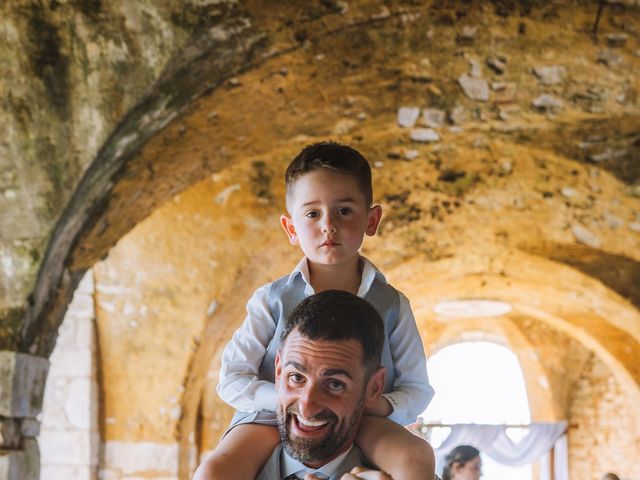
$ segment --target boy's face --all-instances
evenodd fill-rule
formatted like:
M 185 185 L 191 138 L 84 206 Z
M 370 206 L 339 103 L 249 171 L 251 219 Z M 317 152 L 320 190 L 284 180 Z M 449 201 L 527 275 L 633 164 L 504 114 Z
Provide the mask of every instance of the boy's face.
M 375 235 L 381 216 L 381 206 L 368 207 L 364 194 L 353 177 L 325 169 L 320 169 L 302 175 L 290 187 L 287 196 L 287 207 L 291 217 L 281 216 L 281 223 L 292 245 L 300 245 L 303 252 L 311 262 L 324 265 L 337 265 L 352 259 L 358 252 L 362 244 L 365 233 L 370 236 Z

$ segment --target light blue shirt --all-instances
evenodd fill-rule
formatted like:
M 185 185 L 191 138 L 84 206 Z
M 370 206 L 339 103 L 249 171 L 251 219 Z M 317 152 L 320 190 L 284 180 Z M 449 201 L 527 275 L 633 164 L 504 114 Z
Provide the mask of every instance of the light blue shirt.
M 217 392 L 222 400 L 242 412 L 276 411 L 277 397 L 274 383 L 260 379 L 259 368 L 277 328 L 271 315 L 269 294 L 272 283 L 257 288 L 247 304 L 247 318 L 224 349 Z M 399 291 L 399 306 L 397 326 L 387 335 L 393 362 L 395 376 L 392 390 L 383 394 L 394 409 L 388 418 L 402 425 L 413 423 L 424 410 L 435 393 L 428 380 L 424 347 L 408 299 Z M 362 256 L 362 278 L 357 296 L 365 297 L 376 279 L 381 283 L 387 284 L 386 277 L 369 261 Z M 304 282 L 304 296 L 312 295 L 314 291 L 310 283 L 308 264 L 305 256 L 287 278 L 289 283 L 300 277 Z
M 337 473 L 339 466 L 354 446 L 352 444 L 347 450 L 326 464 L 316 469 L 308 467 L 301 462 L 287 454 L 283 447 L 281 454 L 281 469 L 283 473 L 283 478 L 288 476 L 294 474 L 300 479 L 304 479 L 304 476 L 309 473 L 314 474 L 320 478 L 329 478 Z

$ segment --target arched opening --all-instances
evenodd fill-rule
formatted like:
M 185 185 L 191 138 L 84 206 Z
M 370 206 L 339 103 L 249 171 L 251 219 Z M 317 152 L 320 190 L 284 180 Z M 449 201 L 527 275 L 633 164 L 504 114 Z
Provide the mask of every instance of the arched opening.
M 506 347 L 495 343 L 484 341 L 465 341 L 448 346 L 438 351 L 429 358 L 428 365 L 430 379 L 437 393 L 434 399 L 421 418 L 425 424 L 464 424 L 527 425 L 531 420 L 531 416 L 524 378 L 516 355 Z M 482 454 L 484 477 L 498 480 L 529 480 L 533 479 L 531 465 L 511 467 L 500 464 L 486 454 Z M 450 429 L 444 428 L 433 428 L 431 438 L 435 449 L 441 444 Z M 507 435 L 516 443 L 527 433 L 525 429 L 515 427 L 507 431 Z M 440 472 L 442 467 L 442 456 L 438 456 Z

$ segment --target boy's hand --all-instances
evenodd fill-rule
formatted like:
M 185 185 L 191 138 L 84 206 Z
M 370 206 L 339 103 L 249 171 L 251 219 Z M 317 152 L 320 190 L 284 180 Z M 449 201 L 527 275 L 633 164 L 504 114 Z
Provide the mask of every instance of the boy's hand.
M 393 408 L 388 400 L 384 396 L 380 396 L 377 400 L 374 406 L 366 409 L 364 414 L 368 415 L 382 417 L 386 417 L 393 412 Z
M 383 471 L 375 470 L 370 470 L 363 467 L 355 467 L 348 473 L 343 475 L 339 480 L 394 480 L 390 475 Z

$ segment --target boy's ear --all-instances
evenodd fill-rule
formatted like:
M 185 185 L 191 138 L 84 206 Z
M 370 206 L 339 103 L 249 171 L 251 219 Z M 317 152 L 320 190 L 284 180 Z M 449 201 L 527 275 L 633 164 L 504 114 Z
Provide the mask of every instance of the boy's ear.
M 286 234 L 292 246 L 298 244 L 298 238 L 296 233 L 295 228 L 291 219 L 285 215 L 281 215 L 280 219 L 280 223 Z
M 365 407 L 369 408 L 373 407 L 380 396 L 383 393 L 386 376 L 386 369 L 383 367 L 379 367 L 370 378 L 367 384 L 366 393 Z
M 376 233 L 382 217 L 382 207 L 379 205 L 375 205 L 370 208 L 367 226 L 365 233 L 369 236 L 374 236 Z

